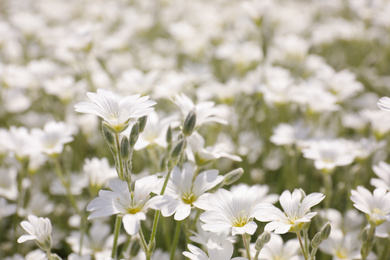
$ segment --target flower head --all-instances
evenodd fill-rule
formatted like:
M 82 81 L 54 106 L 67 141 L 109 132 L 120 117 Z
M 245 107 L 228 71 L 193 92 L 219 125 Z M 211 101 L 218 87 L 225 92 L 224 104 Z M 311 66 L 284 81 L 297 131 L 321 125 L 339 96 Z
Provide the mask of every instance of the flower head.
M 31 216 L 28 216 L 29 221 L 23 221 L 21 222 L 21 226 L 30 234 L 28 235 L 23 235 L 18 239 L 18 243 L 22 243 L 29 240 L 36 240 L 37 244 L 43 249 L 47 249 L 46 250 L 51 248 L 51 236 L 52 228 L 51 224 L 50 219 L 46 218 L 39 217 L 39 218 L 33 215 L 29 215 Z
M 270 204 L 269 204 L 262 209 L 259 214 L 256 215 L 256 219 L 265 222 L 272 221 L 265 226 L 265 230 L 271 231 L 275 230 L 275 233 L 279 234 L 283 234 L 289 232 L 296 232 L 302 229 L 304 224 L 311 221 L 311 218 L 315 216 L 318 212 L 309 212 L 311 207 L 321 202 L 325 197 L 322 193 L 312 193 L 306 196 L 302 200 L 302 195 L 301 190 L 295 189 L 292 194 L 288 190 L 283 192 L 280 197 L 279 201 L 284 211 L 283 213 L 280 209 Z
M 149 100 L 149 96 L 143 96 L 137 95 L 127 96 L 122 98 L 110 91 L 103 89 L 98 89 L 97 93 L 87 92 L 87 95 L 93 102 L 83 102 L 77 103 L 74 107 L 77 112 L 93 114 L 103 118 L 105 125 L 114 132 L 118 133 L 123 131 L 128 127 L 130 119 L 138 118 L 150 114 L 153 110 L 152 106 L 156 104 L 156 102 Z
M 164 204 L 161 211 L 163 216 L 169 216 L 175 213 L 174 219 L 180 221 L 188 217 L 190 214 L 192 206 L 199 208 L 204 209 L 207 204 L 207 198 L 210 194 L 205 192 L 207 191 L 215 186 L 223 180 L 223 176 L 218 176 L 218 170 L 210 170 L 201 172 L 194 180 L 195 171 L 193 165 L 186 163 L 181 172 L 178 167 L 173 168 L 171 178 L 168 184 L 167 189 L 163 198 Z
M 357 190 L 351 190 L 351 199 L 354 203 L 354 207 L 363 212 L 366 213 L 368 220 L 371 224 L 376 226 L 381 224 L 386 221 L 390 221 L 390 192 L 386 192 L 385 188 L 379 188 L 375 189 L 373 193 L 361 186 L 357 186 Z
M 116 179 L 110 180 L 110 187 L 113 191 L 101 190 L 99 193 L 99 197 L 94 199 L 88 204 L 87 209 L 89 211 L 93 211 L 91 215 L 87 218 L 91 219 L 108 216 L 115 214 L 119 214 L 123 215 L 123 222 L 126 232 L 131 235 L 137 234 L 140 227 L 140 221 L 146 219 L 146 211 L 150 208 L 155 208 L 155 203 L 161 198 L 158 196 L 150 198 L 150 194 L 159 184 L 157 176 L 153 175 L 142 178 L 136 181 L 134 191 L 130 193 L 127 182 Z
M 215 232 L 220 232 L 226 230 L 231 230 L 232 234 L 233 235 L 246 233 L 252 235 L 257 230 L 257 225 L 253 220 L 256 215 L 259 214 L 261 209 L 257 194 L 258 190 L 257 187 L 248 187 L 244 185 L 238 187 L 231 192 L 224 189 L 220 189 L 214 194 L 209 196 L 209 209 L 200 216 L 200 220 L 205 223 L 201 226 L 205 230 Z

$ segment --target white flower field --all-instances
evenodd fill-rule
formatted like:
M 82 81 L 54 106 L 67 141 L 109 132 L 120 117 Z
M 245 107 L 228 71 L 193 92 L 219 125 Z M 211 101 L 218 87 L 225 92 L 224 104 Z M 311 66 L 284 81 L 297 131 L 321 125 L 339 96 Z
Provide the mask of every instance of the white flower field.
M 240 1 L 226 0 L 0 0 L 0 259 L 9 260 L 123 260 L 231 260 L 293 260 L 390 259 L 390 0 L 244 0 Z

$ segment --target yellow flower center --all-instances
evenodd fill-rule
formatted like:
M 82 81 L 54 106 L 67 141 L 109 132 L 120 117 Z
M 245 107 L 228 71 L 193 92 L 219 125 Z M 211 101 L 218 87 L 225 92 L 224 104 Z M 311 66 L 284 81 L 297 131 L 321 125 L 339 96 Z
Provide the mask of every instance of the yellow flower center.
M 136 206 L 136 207 L 127 208 L 127 212 L 130 214 L 135 214 L 141 211 L 141 208 Z
M 247 213 L 244 210 L 243 211 L 242 210 L 237 218 L 234 218 L 233 222 L 233 226 L 236 227 L 242 227 L 246 225 L 249 221 L 249 220 L 245 213 Z
M 348 257 L 347 250 L 345 248 L 341 248 L 339 249 L 335 252 L 335 254 L 336 256 L 341 259 L 347 259 Z
M 189 204 L 191 205 L 194 201 L 195 203 L 196 197 L 194 194 L 190 193 L 184 193 L 182 196 L 182 200 L 185 204 Z

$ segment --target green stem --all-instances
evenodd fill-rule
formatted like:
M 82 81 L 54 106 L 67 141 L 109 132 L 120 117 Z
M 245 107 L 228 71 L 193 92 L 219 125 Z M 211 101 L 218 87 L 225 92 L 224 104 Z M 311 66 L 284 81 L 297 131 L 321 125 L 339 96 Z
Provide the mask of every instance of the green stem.
M 309 260 L 308 259 L 307 253 L 304 246 L 302 242 L 301 236 L 299 232 L 300 231 L 296 232 L 298 238 L 302 251 L 302 252 L 304 256 L 305 260 Z
M 142 227 L 140 227 L 139 232 L 140 237 L 141 245 L 142 248 L 145 253 L 146 254 L 147 254 L 148 248 L 145 237 L 143 233 Z
M 171 244 L 170 260 L 174 260 L 175 253 L 177 245 L 179 238 L 181 226 L 182 221 L 177 221 L 176 223 L 174 239 L 172 245 Z
M 367 240 L 363 242 L 361 250 L 362 260 L 366 260 L 367 258 L 367 257 L 372 249 L 373 246 L 375 230 L 376 226 L 371 224 L 370 225 L 370 229 L 367 238 Z
M 326 193 L 325 203 L 325 207 L 326 209 L 330 208 L 330 204 L 332 199 L 332 191 L 333 193 L 332 184 L 332 178 L 331 173 L 323 173 L 325 189 Z
M 54 160 L 56 171 L 56 173 L 62 184 L 66 190 L 66 194 L 72 206 L 78 215 L 80 215 L 80 211 L 78 207 L 75 199 L 70 189 L 70 182 L 66 181 L 61 168 L 58 157 L 55 157 Z
M 119 135 L 116 132 L 114 136 L 115 137 L 116 153 L 116 160 L 118 164 L 117 163 L 116 168 L 119 178 L 122 180 L 124 180 L 123 171 L 123 165 L 121 156 L 120 151 Z
M 49 260 L 53 260 L 50 249 L 49 248 L 46 252 L 47 256 Z
M 122 217 L 118 215 L 117 214 L 116 218 L 114 234 L 114 239 L 113 244 L 111 257 L 112 259 L 116 259 L 117 249 L 118 239 L 120 231 Z
M 241 235 L 243 236 L 243 240 L 246 251 L 247 257 L 250 260 L 251 260 L 250 249 L 250 244 L 248 240 L 248 238 L 246 234 Z

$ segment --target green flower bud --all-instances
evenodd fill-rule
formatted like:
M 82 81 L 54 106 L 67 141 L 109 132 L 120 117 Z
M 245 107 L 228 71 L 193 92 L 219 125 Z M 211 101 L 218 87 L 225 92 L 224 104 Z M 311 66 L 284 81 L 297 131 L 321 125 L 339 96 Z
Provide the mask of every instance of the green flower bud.
M 134 146 L 137 141 L 138 140 L 140 131 L 139 130 L 139 122 L 136 122 L 133 126 L 131 130 L 131 132 L 129 138 L 130 147 L 134 147 Z
M 228 173 L 224 176 L 223 184 L 225 185 L 229 185 L 234 183 L 236 181 L 243 175 L 244 171 L 242 168 L 238 168 Z
M 171 158 L 175 159 L 178 158 L 184 149 L 186 145 L 186 139 L 184 138 L 180 140 L 179 140 L 175 147 L 174 147 L 172 152 L 171 154 Z
M 122 159 L 124 159 L 125 160 L 129 158 L 130 154 L 129 140 L 128 139 L 126 136 L 123 136 L 122 141 L 121 139 L 120 152 Z
M 166 140 L 168 144 L 171 144 L 172 142 L 172 130 L 170 126 L 169 126 L 167 130 L 166 136 Z
M 264 231 L 258 238 L 256 241 L 255 245 L 255 249 L 258 251 L 260 251 L 264 246 L 266 244 L 270 241 L 271 237 L 270 232 L 268 231 Z
M 138 253 L 140 249 L 140 243 L 132 243 L 130 249 L 130 256 L 135 257 Z
M 109 145 L 114 145 L 114 136 L 111 132 L 111 130 L 110 132 L 104 123 L 102 125 L 102 130 L 104 138 Z
M 139 131 L 141 134 L 144 130 L 147 122 L 147 116 L 144 116 L 138 119 L 139 125 Z
M 311 246 L 314 248 L 318 248 L 320 244 L 322 241 L 321 236 L 321 232 L 317 232 L 319 233 L 316 233 L 311 242 Z
M 182 131 L 185 136 L 190 136 L 193 132 L 195 128 L 196 122 L 196 113 L 195 108 L 188 113 L 188 114 L 183 124 L 183 129 Z
M 321 240 L 325 240 L 329 237 L 331 230 L 331 225 L 328 221 L 321 229 L 320 231 L 321 233 Z

